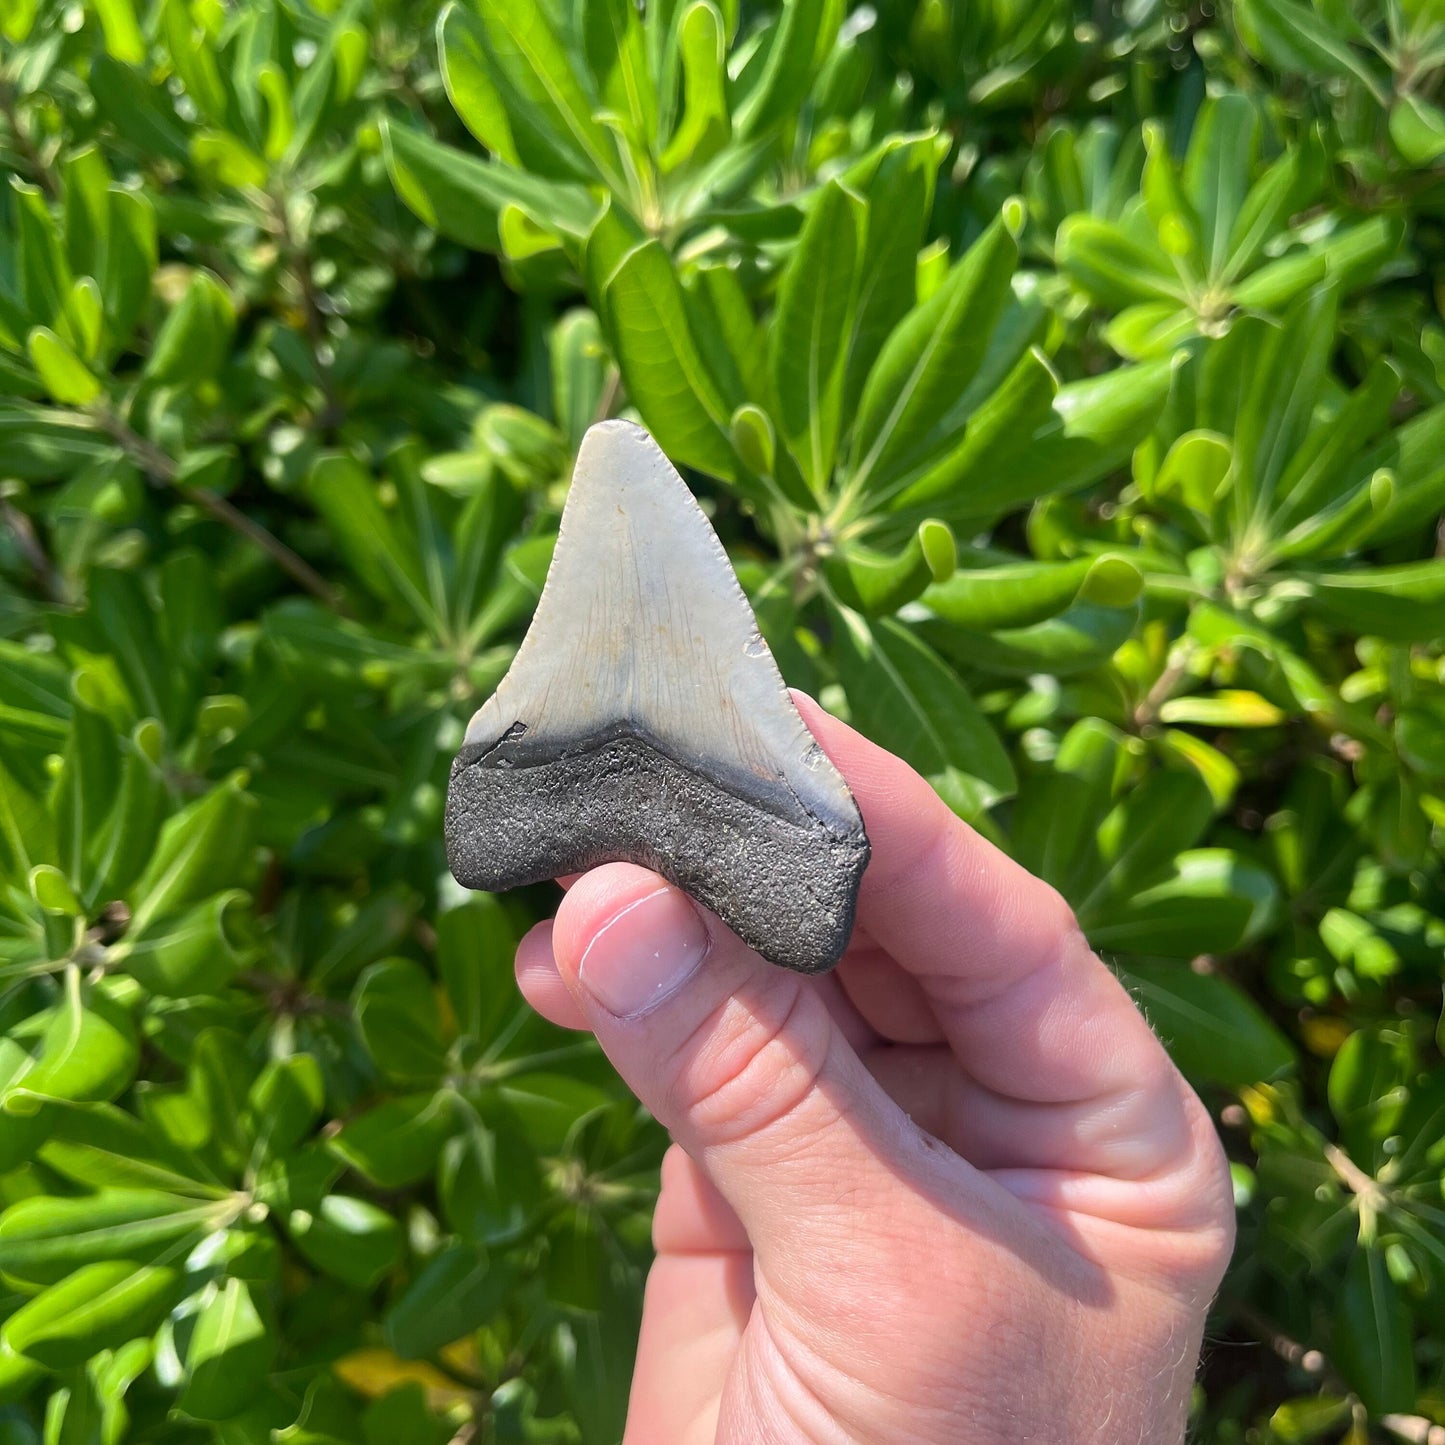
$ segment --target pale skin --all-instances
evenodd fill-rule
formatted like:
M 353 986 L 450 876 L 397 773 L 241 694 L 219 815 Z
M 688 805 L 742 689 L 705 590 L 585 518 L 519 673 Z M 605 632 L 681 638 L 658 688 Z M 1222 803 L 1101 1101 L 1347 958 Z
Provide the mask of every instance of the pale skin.
M 873 845 L 852 946 L 834 974 L 814 981 L 770 966 L 654 873 L 623 863 L 598 868 L 572 884 L 554 922 L 537 926 L 518 948 L 517 978 L 530 1003 L 557 1024 L 593 1031 L 621 1076 L 670 1133 L 624 1445 L 1024 1445 L 1174 1445 L 1182 1439 L 1206 1313 L 1234 1242 L 1229 1172 L 1208 1115 L 1111 972 L 1089 949 L 1062 899 L 954 817 L 913 770 L 799 696 L 806 722 L 852 786 Z M 702 947 L 705 959 L 681 982 L 671 975 Z

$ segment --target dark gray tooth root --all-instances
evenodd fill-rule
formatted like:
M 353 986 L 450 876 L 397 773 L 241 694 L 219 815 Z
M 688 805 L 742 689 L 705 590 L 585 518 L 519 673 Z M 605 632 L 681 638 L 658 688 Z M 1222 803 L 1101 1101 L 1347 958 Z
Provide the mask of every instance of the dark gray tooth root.
M 869 848 L 860 813 L 847 785 L 801 720 L 717 536 L 676 471 L 644 429 L 609 420 L 591 428 L 582 442 L 552 564 L 533 622 L 505 679 L 473 718 L 451 771 L 446 818 L 447 861 L 462 885 L 494 891 L 622 860 L 650 867 L 687 891 L 771 962 L 810 974 L 831 969 L 847 946 Z

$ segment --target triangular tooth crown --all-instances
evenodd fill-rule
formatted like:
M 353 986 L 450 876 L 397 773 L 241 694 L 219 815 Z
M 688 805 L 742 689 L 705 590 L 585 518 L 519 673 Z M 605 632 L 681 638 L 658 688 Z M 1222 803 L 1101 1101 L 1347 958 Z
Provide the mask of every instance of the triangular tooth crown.
M 459 882 L 492 890 L 622 859 L 653 867 L 691 892 L 768 958 L 810 972 L 831 966 L 846 944 L 867 846 L 856 802 L 796 711 L 719 540 L 676 471 L 645 431 L 625 421 L 608 421 L 589 429 L 580 450 L 552 564 L 531 628 L 501 686 L 473 718 L 452 772 L 447 825 L 449 859 Z

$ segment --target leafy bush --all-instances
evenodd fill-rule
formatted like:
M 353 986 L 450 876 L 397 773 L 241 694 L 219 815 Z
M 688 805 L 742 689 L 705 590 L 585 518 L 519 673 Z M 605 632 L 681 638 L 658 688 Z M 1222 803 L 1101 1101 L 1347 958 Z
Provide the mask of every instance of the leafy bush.
M 784 673 L 923 770 L 957 811 L 1062 890 L 1213 1108 L 1234 1162 L 1242 1244 L 1216 1313 L 1195 1412 L 1200 1441 L 1429 1440 L 1445 1421 L 1445 1084 L 1439 831 L 1445 826 L 1445 338 L 1432 289 L 1443 262 L 1445 23 L 1429 4 L 1277 0 L 1077 7 L 1064 0 L 732 3 L 491 0 L 424 13 L 397 0 L 11 1 L 0 29 L 0 581 L 0 1441 L 603 1442 L 620 1433 L 661 1140 L 589 1044 L 545 1025 L 515 999 L 510 953 L 551 895 L 464 896 L 446 879 L 439 834 L 446 770 L 467 718 L 505 671 L 544 576 L 573 452 L 591 420 L 635 413 L 689 473 L 729 546 Z

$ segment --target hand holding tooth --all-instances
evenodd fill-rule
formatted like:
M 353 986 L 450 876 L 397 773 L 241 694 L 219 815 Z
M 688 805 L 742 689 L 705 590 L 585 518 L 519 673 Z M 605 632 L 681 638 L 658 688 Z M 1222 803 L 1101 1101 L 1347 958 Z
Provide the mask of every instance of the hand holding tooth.
M 1228 1176 L 1209 1118 L 1112 974 L 1090 951 L 1062 900 L 955 818 L 920 776 L 807 701 L 788 696 L 715 535 L 665 458 L 640 429 L 609 422 L 585 439 L 546 591 L 511 673 L 473 721 L 453 771 L 448 803 L 448 856 L 461 882 L 492 888 L 593 868 L 518 949 L 518 981 L 534 1007 L 561 1025 L 592 1030 L 622 1076 L 670 1133 L 626 1445 L 807 1445 L 827 1441 L 925 1445 L 1178 1445 L 1207 1307 L 1230 1253 L 1233 1212 Z
M 1231 1249 L 1233 1209 L 1227 1172 L 1208 1117 L 1112 974 L 1089 950 L 1059 897 L 958 821 L 911 770 L 804 700 L 804 716 L 854 790 L 873 845 L 853 942 L 834 974 L 814 980 L 770 966 L 676 888 L 633 864 L 611 864 L 585 875 L 518 950 L 518 980 L 533 1006 L 562 1025 L 592 1029 L 622 1076 L 671 1133 L 626 1436 L 627 1445 L 787 1445 L 826 1441 L 992 1445 L 1178 1445 L 1206 1311 Z

